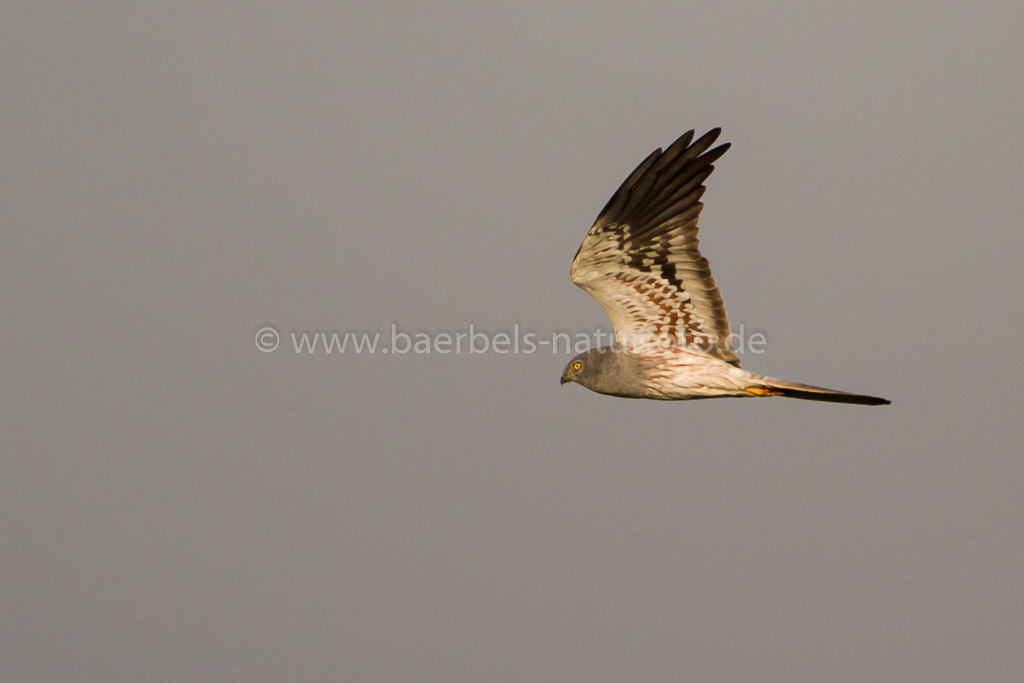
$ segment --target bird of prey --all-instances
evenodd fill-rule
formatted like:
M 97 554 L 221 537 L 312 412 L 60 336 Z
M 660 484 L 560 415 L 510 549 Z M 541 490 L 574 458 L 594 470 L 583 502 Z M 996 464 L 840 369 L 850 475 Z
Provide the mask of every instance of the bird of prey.
M 562 373 L 561 383 L 576 382 L 593 391 L 620 397 L 674 400 L 727 397 L 781 397 L 867 405 L 890 404 L 886 399 L 834 390 L 767 377 L 742 369 L 730 339 L 731 333 L 721 293 L 712 276 L 707 260 L 698 252 L 698 223 L 706 181 L 714 169 L 713 163 L 731 147 L 728 143 L 711 148 L 721 131 L 717 127 L 695 140 L 691 129 L 665 150 L 655 150 L 629 175 L 602 210 L 580 246 L 570 269 L 573 282 L 593 296 L 608 313 L 615 331 L 615 345 L 587 350 L 573 358 Z

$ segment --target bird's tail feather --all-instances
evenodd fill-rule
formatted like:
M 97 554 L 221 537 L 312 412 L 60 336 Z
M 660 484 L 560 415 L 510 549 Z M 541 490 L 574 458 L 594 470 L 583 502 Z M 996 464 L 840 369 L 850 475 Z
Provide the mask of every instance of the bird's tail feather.
M 865 405 L 888 405 L 892 401 L 882 398 L 845 392 L 768 377 L 760 377 L 757 384 L 746 389 L 750 393 L 759 396 L 779 396 L 797 399 Z

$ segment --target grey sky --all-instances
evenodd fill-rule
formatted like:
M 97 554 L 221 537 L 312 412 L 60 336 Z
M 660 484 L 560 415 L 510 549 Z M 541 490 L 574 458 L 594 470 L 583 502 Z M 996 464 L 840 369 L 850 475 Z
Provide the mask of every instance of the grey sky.
M 1016 680 L 1024 668 L 1024 531 L 1020 341 L 1024 87 L 1021 3 L 865 2 L 840 8 L 801 3 L 538 3 L 308 4 L 187 2 L 126 10 L 117 3 L 6 6 L 0 13 L 4 136 L 0 387 L 0 679 L 7 681 L 243 680 L 248 681 L 911 681 Z M 600 306 L 568 281 L 569 262 L 592 220 L 621 180 L 647 153 L 688 129 L 719 126 L 733 146 L 708 182 L 701 240 L 735 325 L 765 333 L 767 352 L 742 356 L 755 372 L 893 399 L 888 409 L 767 400 L 662 403 L 613 399 L 557 383 L 568 354 L 294 354 L 286 334 L 304 330 L 481 330 L 588 331 L 608 324 Z M 260 353 L 252 337 L 265 324 L 285 336 L 277 352 Z

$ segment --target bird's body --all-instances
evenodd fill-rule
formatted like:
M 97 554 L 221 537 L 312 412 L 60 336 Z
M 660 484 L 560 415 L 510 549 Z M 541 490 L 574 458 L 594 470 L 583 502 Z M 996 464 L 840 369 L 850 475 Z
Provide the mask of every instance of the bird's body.
M 581 362 L 588 371 L 575 377 L 563 377 L 563 381 L 575 381 L 596 392 L 628 398 L 642 398 L 672 400 L 740 395 L 743 381 L 740 377 L 749 373 L 702 352 L 679 346 L 657 348 L 653 345 L 646 348 L 628 348 L 602 347 L 589 350 L 577 356 L 573 362 Z
M 638 166 L 608 202 L 584 240 L 572 264 L 572 281 L 595 297 L 610 316 L 616 335 L 616 346 L 591 349 L 573 358 L 562 374 L 562 383 L 576 382 L 596 392 L 620 397 L 674 400 L 707 398 L 781 396 L 813 400 L 874 405 L 890 403 L 885 399 L 837 391 L 766 377 L 743 369 L 730 341 L 731 333 L 721 294 L 698 247 L 697 227 L 705 181 L 715 167 L 711 164 L 729 148 L 728 144 L 709 149 L 721 131 L 716 128 L 695 141 L 691 130 L 663 152 L 657 149 Z

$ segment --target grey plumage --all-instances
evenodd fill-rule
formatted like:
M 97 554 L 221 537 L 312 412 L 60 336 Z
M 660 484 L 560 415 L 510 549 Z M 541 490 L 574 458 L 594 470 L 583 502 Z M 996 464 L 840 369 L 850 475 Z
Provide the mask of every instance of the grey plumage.
M 596 392 L 627 398 L 645 398 L 647 389 L 644 379 L 650 371 L 652 364 L 646 357 L 614 350 L 608 346 L 589 350 L 576 356 L 569 364 L 562 378 L 562 383 L 574 381 Z M 573 367 L 577 362 L 581 367 L 577 370 Z

